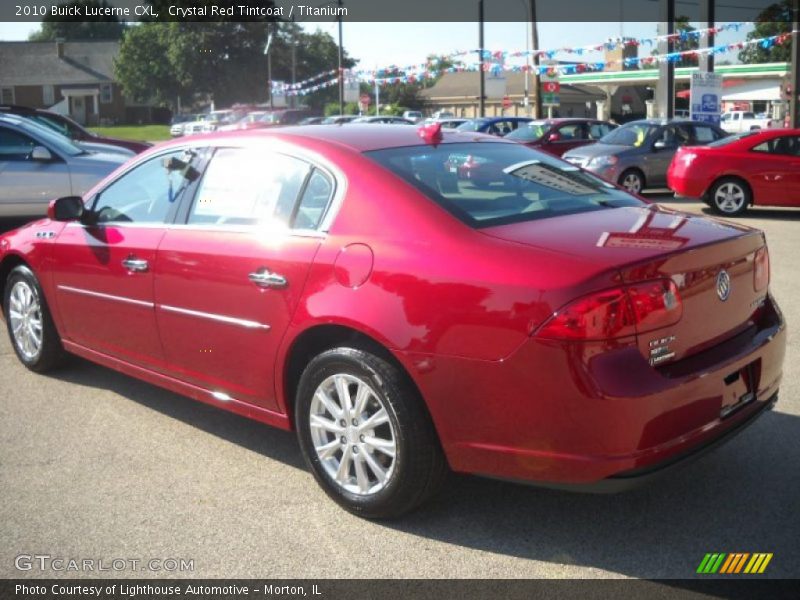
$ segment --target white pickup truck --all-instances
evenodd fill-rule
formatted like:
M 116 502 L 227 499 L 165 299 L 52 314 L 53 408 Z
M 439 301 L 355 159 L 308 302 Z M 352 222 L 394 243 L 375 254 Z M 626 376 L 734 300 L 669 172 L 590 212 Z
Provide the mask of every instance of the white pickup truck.
M 757 118 L 753 112 L 743 111 L 731 111 L 724 113 L 721 117 L 721 128 L 730 133 L 739 133 L 761 129 L 769 129 L 772 125 L 772 120 L 765 118 Z

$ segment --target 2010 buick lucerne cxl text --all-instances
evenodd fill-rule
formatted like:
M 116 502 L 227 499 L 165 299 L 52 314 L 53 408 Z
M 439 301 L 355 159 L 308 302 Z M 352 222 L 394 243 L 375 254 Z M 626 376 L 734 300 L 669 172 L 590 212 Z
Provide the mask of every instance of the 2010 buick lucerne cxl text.
M 512 142 L 473 133 L 443 132 L 437 127 L 350 125 L 215 134 L 183 139 L 150 149 L 119 169 L 83 197 L 63 197 L 50 204 L 49 217 L 0 236 L 0 275 L 8 331 L 19 359 L 34 372 L 52 368 L 69 352 L 210 404 L 298 433 L 301 449 L 317 481 L 331 497 L 352 512 L 372 518 L 398 516 L 430 497 L 449 470 L 583 489 L 625 488 L 730 437 L 776 402 L 785 348 L 785 324 L 769 290 L 769 259 L 763 233 L 748 227 L 659 208 L 556 158 Z M 464 155 L 481 175 L 456 168 Z

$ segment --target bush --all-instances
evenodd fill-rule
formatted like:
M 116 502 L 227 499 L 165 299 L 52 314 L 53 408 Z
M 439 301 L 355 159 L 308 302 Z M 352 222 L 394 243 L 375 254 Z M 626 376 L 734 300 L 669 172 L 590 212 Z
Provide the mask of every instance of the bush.
M 329 102 L 324 107 L 324 115 L 327 116 L 337 115 L 340 114 L 339 109 L 339 102 Z M 350 114 L 355 115 L 359 114 L 359 109 L 358 104 L 354 102 L 345 103 L 344 108 L 344 114 Z

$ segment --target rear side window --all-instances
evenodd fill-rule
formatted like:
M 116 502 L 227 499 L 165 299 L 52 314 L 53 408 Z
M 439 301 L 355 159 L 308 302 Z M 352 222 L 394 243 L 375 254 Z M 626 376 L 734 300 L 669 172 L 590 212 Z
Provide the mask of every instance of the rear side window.
M 721 136 L 712 128 L 707 126 L 695 125 L 694 124 L 695 140 L 697 143 L 704 144 L 717 140 Z
M 445 144 L 437 146 L 415 146 L 372 151 L 365 154 L 412 185 L 465 223 L 476 228 L 625 206 L 644 206 L 642 202 L 602 180 L 567 163 L 517 144 L 484 142 Z
M 295 229 L 317 229 L 322 221 L 334 191 L 333 183 L 330 177 L 318 169 L 314 169 L 306 185 L 299 203 L 297 211 L 292 224 Z
M 303 160 L 288 155 L 238 148 L 218 149 L 210 162 L 201 181 L 187 222 L 192 224 L 250 226 L 257 225 L 272 225 L 302 229 L 316 229 L 321 222 L 333 194 L 334 184 L 328 175 Z
M 795 156 L 800 155 L 800 139 L 795 136 L 779 136 L 765 141 L 753 147 L 752 151 L 757 152 L 773 154 Z
M 583 124 L 568 124 L 563 126 L 558 129 L 558 133 L 563 141 L 576 140 L 581 140 L 586 138 Z

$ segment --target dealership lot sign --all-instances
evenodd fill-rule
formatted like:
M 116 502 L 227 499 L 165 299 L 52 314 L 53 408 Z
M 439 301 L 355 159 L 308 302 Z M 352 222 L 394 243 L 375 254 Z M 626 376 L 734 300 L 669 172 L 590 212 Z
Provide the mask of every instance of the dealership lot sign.
M 716 125 L 720 124 L 722 90 L 723 86 L 722 74 L 698 72 L 692 74 L 690 94 L 690 119 L 712 123 Z

